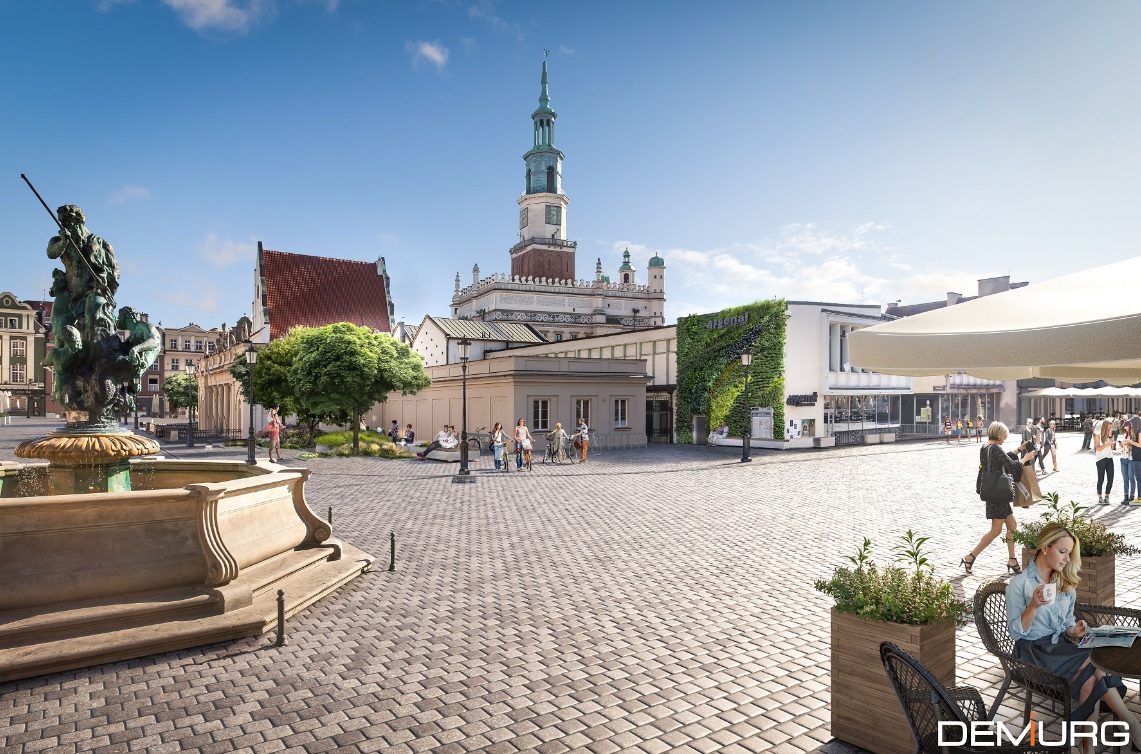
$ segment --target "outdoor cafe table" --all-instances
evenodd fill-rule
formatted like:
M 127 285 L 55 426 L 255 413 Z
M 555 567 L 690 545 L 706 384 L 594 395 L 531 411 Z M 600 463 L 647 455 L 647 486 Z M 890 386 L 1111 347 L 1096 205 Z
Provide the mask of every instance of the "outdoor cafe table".
M 1091 662 L 1098 668 L 1107 673 L 1125 678 L 1141 679 L 1141 636 L 1129 647 L 1098 647 L 1093 649 L 1091 653 Z

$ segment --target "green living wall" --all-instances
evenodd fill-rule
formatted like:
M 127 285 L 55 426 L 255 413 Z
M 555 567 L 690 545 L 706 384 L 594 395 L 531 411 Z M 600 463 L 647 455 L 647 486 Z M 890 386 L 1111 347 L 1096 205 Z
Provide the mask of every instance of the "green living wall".
M 774 439 L 784 439 L 784 352 L 786 332 L 786 301 L 780 299 L 762 301 L 709 314 L 680 318 L 677 325 L 677 372 L 678 376 L 677 435 L 679 443 L 693 443 L 692 416 L 706 415 L 711 430 L 724 420 L 731 436 L 742 437 L 745 429 L 745 376 L 740 357 L 745 350 L 751 350 L 752 362 L 749 372 L 749 402 L 753 407 L 772 407 Z

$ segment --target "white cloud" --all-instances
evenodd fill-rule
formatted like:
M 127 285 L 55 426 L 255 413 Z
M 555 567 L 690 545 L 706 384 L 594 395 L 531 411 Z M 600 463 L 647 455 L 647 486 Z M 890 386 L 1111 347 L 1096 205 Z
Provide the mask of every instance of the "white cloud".
M 129 201 L 139 201 L 151 199 L 151 193 L 147 187 L 130 184 L 124 186 L 111 194 L 107 202 L 112 205 L 118 205 L 123 204 Z
M 245 33 L 254 24 L 273 14 L 275 7 L 271 0 L 194 0 L 163 0 L 163 3 L 175 11 L 184 24 L 197 31 L 213 30 L 240 33 Z
M 159 295 L 159 299 L 185 308 L 195 309 L 205 312 L 217 312 L 219 308 L 220 289 L 212 284 L 200 282 L 193 286 L 193 292 L 178 291 L 174 292 L 165 292 Z
M 941 300 L 950 289 L 968 295 L 976 294 L 976 279 L 997 273 L 983 269 L 967 274 L 951 265 L 944 268 L 925 265 L 920 272 L 912 268 L 903 252 L 890 246 L 884 237 L 889 227 L 881 223 L 868 223 L 845 229 L 825 228 L 815 223 L 785 225 L 774 238 L 703 250 L 680 248 L 657 249 L 623 240 L 612 243 L 603 271 L 611 275 L 627 246 L 642 283 L 649 257 L 658 253 L 666 262 L 667 322 L 683 316 L 774 297 L 851 304 L 884 304 L 901 298 L 905 304 Z
M 507 21 L 498 15 L 495 10 L 497 4 L 491 0 L 481 0 L 469 8 L 468 14 L 470 18 L 485 21 L 496 31 L 510 36 L 521 41 L 524 37 L 523 29 L 519 24 Z
M 474 38 L 468 37 L 463 37 L 460 41 L 465 53 L 472 54 L 478 50 L 478 43 Z
M 438 71 L 442 71 L 448 60 L 450 50 L 437 40 L 430 42 L 420 41 L 406 43 L 406 48 L 412 56 L 412 62 L 414 67 L 425 61 L 435 65 Z
M 110 11 L 116 6 L 136 2 L 136 0 L 99 0 L 96 4 L 98 10 L 104 12 Z
M 209 233 L 203 242 L 196 247 L 197 253 L 211 265 L 219 267 L 226 267 L 243 260 L 248 260 L 252 263 L 256 247 L 256 241 L 244 242 L 222 239 L 213 233 Z
M 576 54 L 576 49 L 563 45 L 559 45 L 558 51 L 561 55 L 572 56 Z

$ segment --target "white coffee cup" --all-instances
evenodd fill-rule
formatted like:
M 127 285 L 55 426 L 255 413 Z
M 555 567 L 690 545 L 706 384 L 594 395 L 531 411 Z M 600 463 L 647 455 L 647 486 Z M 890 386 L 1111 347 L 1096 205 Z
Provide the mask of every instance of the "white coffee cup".
M 1057 588 L 1055 584 L 1052 583 L 1043 585 L 1042 596 L 1044 604 L 1051 604 L 1055 601 Z

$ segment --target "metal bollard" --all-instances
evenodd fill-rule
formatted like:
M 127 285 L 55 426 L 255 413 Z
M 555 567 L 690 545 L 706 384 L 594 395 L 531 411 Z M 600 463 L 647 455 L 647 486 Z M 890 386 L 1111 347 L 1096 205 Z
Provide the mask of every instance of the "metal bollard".
M 284 590 L 279 589 L 277 599 L 277 608 L 278 612 L 277 621 L 277 638 L 275 644 L 278 647 L 286 645 L 285 628 L 285 595 Z
M 396 545 L 394 532 L 390 532 L 390 564 L 388 569 L 390 572 L 395 570 L 395 565 Z
M 331 527 L 333 523 L 333 510 L 331 506 L 328 509 L 328 516 L 327 520 L 330 525 Z

